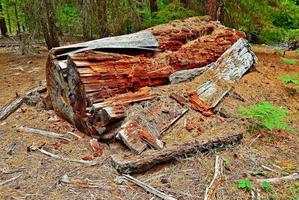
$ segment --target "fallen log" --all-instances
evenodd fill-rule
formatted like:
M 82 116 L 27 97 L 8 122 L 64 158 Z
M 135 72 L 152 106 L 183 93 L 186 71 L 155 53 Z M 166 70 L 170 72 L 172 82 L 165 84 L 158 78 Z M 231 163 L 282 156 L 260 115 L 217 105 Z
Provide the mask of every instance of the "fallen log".
M 222 54 L 227 49 L 231 46 L 240 38 L 246 36 L 242 33 L 225 27 L 219 23 L 211 21 L 207 18 L 194 17 L 182 21 L 178 20 L 162 25 L 157 26 L 134 34 L 116 37 L 106 38 L 95 41 L 57 48 L 51 51 L 48 58 L 46 70 L 47 82 L 47 86 L 52 103 L 57 114 L 71 122 L 81 131 L 90 134 L 100 134 L 98 128 L 121 119 L 126 116 L 125 109 L 128 104 L 133 103 L 135 97 L 131 96 L 127 96 L 128 101 L 127 105 L 113 106 L 108 98 L 113 98 L 122 93 L 125 97 L 128 92 L 135 92 L 146 86 L 155 86 L 169 84 L 169 75 L 177 71 L 202 67 L 216 61 Z M 151 94 L 145 94 L 140 100 L 147 100 Z M 108 108 L 114 109 L 102 109 L 103 103 Z M 91 109 L 96 107 L 100 108 L 97 110 Z
M 123 157 L 123 155 L 117 154 L 111 156 L 110 159 L 112 166 L 120 173 L 136 173 L 145 171 L 149 169 L 158 164 L 168 162 L 175 159 L 182 157 L 190 156 L 200 152 L 205 152 L 214 149 L 222 149 L 230 145 L 238 144 L 243 137 L 243 134 L 239 133 L 228 136 L 224 136 L 211 140 L 205 140 L 201 141 L 195 140 L 191 142 L 187 142 L 176 145 L 170 146 L 172 147 L 165 148 L 159 151 L 149 150 L 140 155 L 137 155 L 132 158 Z

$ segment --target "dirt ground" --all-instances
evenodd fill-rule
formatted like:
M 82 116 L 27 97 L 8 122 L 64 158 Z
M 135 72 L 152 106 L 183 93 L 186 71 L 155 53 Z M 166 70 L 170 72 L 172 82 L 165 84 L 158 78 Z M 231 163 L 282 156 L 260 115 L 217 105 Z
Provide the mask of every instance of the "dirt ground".
M 95 166 L 87 166 L 77 163 L 61 161 L 36 152 L 30 151 L 28 147 L 32 145 L 44 145 L 44 148 L 54 153 L 76 159 L 92 154 L 88 140 L 79 140 L 66 133 L 70 131 L 75 131 L 72 126 L 60 119 L 56 118 L 53 111 L 47 111 L 34 107 L 24 105 L 4 121 L 0 122 L 0 183 L 14 177 L 18 177 L 17 179 L 0 187 L 0 200 L 5 199 L 159 199 L 132 184 L 127 182 L 119 184 L 114 179 L 119 175 L 111 166 L 107 158 L 111 152 L 115 151 L 114 144 L 101 144 L 104 148 L 100 164 Z M 262 199 L 280 200 L 290 199 L 299 200 L 299 182 L 282 182 L 278 184 L 272 184 L 269 192 L 264 192 L 255 180 L 261 178 L 268 178 L 285 176 L 299 171 L 299 136 L 298 132 L 275 131 L 271 132 L 258 132 L 254 133 L 246 131 L 241 144 L 223 151 L 198 154 L 188 158 L 181 158 L 171 163 L 157 167 L 145 173 L 133 176 L 178 199 L 202 199 L 205 189 L 213 178 L 215 156 L 219 154 L 225 161 L 224 175 L 215 193 L 215 199 L 240 200 L 253 198 L 250 191 L 238 189 L 237 181 L 241 179 L 247 179 L 253 182 L 255 189 L 259 191 Z M 299 73 L 299 63 L 295 65 L 284 63 L 280 58 L 280 54 L 273 48 L 261 45 L 252 47 L 260 61 L 235 86 L 233 91 L 243 98 L 244 102 L 230 96 L 225 97 L 218 107 L 228 113 L 228 117 L 222 119 L 231 127 L 236 126 L 246 129 L 248 122 L 236 114 L 240 107 L 264 101 L 269 101 L 275 105 L 284 107 L 295 113 L 299 111 L 299 91 L 283 84 L 277 77 L 295 72 Z M 0 50 L 0 107 L 19 94 L 24 94 L 29 90 L 39 85 L 45 78 L 45 64 L 48 52 L 42 48 L 39 55 L 31 56 L 20 55 L 17 49 L 6 48 Z M 35 128 L 50 130 L 64 134 L 72 140 L 66 144 L 59 141 L 21 132 L 17 128 L 23 125 Z M 65 175 L 81 179 L 97 180 L 98 188 L 86 188 L 83 184 L 75 185 L 62 183 L 61 178 Z M 294 52 L 287 52 L 285 57 L 299 59 L 299 55 Z M 299 131 L 298 121 L 294 120 L 291 125 Z M 200 127 L 196 127 L 191 134 L 199 134 Z M 262 166 L 266 166 L 272 170 L 268 170 Z M 170 139 L 166 136 L 165 141 Z

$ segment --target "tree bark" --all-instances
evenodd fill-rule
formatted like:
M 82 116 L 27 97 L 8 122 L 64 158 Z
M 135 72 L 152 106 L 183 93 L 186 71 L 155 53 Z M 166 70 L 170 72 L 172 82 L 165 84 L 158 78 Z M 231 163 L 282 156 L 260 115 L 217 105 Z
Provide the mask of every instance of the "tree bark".
M 156 12 L 158 11 L 158 9 L 157 0 L 150 0 L 150 8 L 152 15 Z
M 4 17 L 0 17 L 0 26 L 1 34 L 6 37 L 7 35 L 7 29 L 5 19 Z M 3 10 L 1 2 L 0 3 L 0 16 L 3 12 Z
M 206 0 L 207 8 L 207 14 L 212 17 L 213 20 L 216 20 L 221 22 L 222 24 L 224 21 L 224 0 Z
M 108 35 L 108 27 L 107 10 L 107 0 L 97 0 L 98 9 L 99 25 L 99 34 L 100 38 L 104 37 Z
M 58 47 L 61 45 L 59 44 L 58 31 L 56 25 L 55 13 L 55 9 L 54 0 L 44 0 L 44 4 L 46 9 L 47 18 L 48 36 L 47 36 L 45 37 L 48 48 L 49 49 L 53 48 L 54 47 Z M 48 40 L 47 38 L 48 37 Z
M 19 34 L 21 31 L 19 19 L 17 7 L 16 3 L 14 3 L 14 8 L 16 20 L 18 32 Z

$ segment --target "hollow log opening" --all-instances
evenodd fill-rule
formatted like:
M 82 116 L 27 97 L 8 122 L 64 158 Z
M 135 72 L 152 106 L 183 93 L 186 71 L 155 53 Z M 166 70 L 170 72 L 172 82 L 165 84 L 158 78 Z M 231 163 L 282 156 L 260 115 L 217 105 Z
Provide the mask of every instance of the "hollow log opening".
M 118 121 L 125 117 L 125 107 L 131 103 L 155 98 L 147 87 L 169 84 L 169 75 L 177 71 L 202 67 L 214 62 L 231 46 L 241 37 L 245 37 L 244 33 L 225 27 L 217 22 L 211 21 L 206 17 L 194 17 L 184 20 L 178 20 L 165 24 L 159 25 L 137 33 L 128 35 L 101 39 L 54 49 L 50 53 L 47 64 L 47 87 L 56 113 L 75 125 L 79 130 L 89 134 L 101 134 L 101 127 L 105 126 L 112 122 Z

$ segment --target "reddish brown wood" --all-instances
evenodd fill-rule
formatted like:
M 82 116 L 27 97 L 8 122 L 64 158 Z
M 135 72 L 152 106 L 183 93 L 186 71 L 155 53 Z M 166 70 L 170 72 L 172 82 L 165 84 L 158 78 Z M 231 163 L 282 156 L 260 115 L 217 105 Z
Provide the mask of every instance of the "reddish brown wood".
M 241 37 L 245 37 L 244 33 L 223 26 L 219 23 L 210 20 L 206 17 L 194 17 L 184 20 L 178 20 L 165 24 L 153 27 L 146 30 L 152 33 L 158 42 L 158 49 L 155 53 L 146 51 L 139 49 L 135 51 L 121 49 L 118 53 L 94 51 L 88 50 L 84 52 L 69 55 L 66 62 L 63 57 L 58 57 L 60 53 L 66 53 L 67 49 L 60 49 L 53 50 L 49 57 L 47 65 L 47 84 L 49 92 L 55 111 L 62 117 L 75 124 L 78 129 L 84 132 L 92 134 L 99 134 L 98 128 L 119 120 L 126 116 L 125 111 L 127 105 L 136 101 L 148 100 L 154 98 L 148 93 L 144 93 L 139 96 L 131 93 L 137 91 L 146 86 L 155 86 L 169 84 L 169 75 L 177 71 L 202 67 L 215 61 L 221 56 L 224 51 L 237 41 Z M 121 94 L 125 94 L 122 100 L 112 99 Z M 106 103 L 105 107 L 101 106 Z

